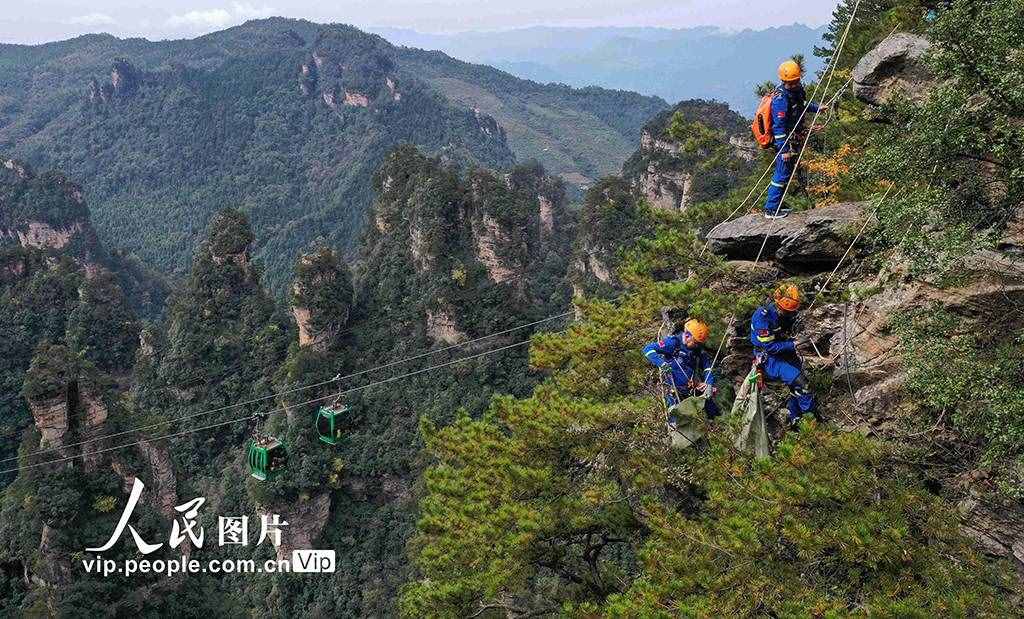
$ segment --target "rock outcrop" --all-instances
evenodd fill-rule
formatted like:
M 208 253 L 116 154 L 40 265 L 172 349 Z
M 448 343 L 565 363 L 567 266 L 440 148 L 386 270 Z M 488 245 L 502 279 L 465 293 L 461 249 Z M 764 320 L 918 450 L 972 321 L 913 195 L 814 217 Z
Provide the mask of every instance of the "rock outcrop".
M 365 94 L 357 92 L 352 92 L 345 90 L 343 104 L 350 107 L 357 107 L 368 108 L 370 104 L 370 98 Z
M 554 233 L 556 224 L 555 215 L 555 205 L 551 199 L 543 195 L 538 195 L 538 215 L 540 220 L 542 235 L 549 236 Z
M 62 547 L 60 530 L 44 523 L 42 530 L 38 552 L 40 557 L 36 564 L 36 569 L 32 574 L 32 581 L 38 585 L 52 587 L 62 587 L 72 581 L 72 566 L 67 551 Z
M 764 245 L 761 260 L 771 260 L 799 271 L 821 270 L 836 265 L 866 218 L 865 203 L 841 203 L 821 208 L 795 213 L 784 219 L 770 220 L 759 214 L 752 214 L 723 223 L 712 229 L 707 238 L 710 250 L 734 260 L 751 260 L 756 258 Z
M 172 519 L 176 516 L 175 507 L 178 501 L 176 477 L 169 450 L 163 445 L 144 440 L 139 443 L 138 448 L 149 473 L 149 480 L 152 485 L 144 496 L 146 500 L 168 519 Z M 129 488 L 132 480 L 128 479 Z
M 687 172 L 666 170 L 660 170 L 652 164 L 637 180 L 636 185 L 638 191 L 648 201 L 651 206 L 664 210 L 685 210 L 692 201 L 693 175 Z
M 320 246 L 300 257 L 296 269 L 296 276 L 292 289 L 292 313 L 298 327 L 299 347 L 309 347 L 319 352 L 326 352 L 332 345 L 349 318 L 353 293 L 350 274 L 340 263 L 335 251 L 325 246 Z
M 451 308 L 442 308 L 440 309 L 428 309 L 426 312 L 426 329 L 427 333 L 433 340 L 451 345 L 467 340 L 468 336 L 459 330 Z
M 73 237 L 83 231 L 83 222 L 75 222 L 66 227 L 56 228 L 45 222 L 27 222 L 22 229 L 0 230 L 0 234 L 12 240 L 16 238 L 22 247 L 40 249 L 47 249 L 60 250 L 66 247 L 71 241 Z
M 138 73 L 134 67 L 124 58 L 119 58 L 114 61 L 111 71 L 111 85 L 116 96 L 127 96 L 136 90 L 139 84 L 139 78 Z
M 280 544 L 275 546 L 276 553 L 278 559 L 291 559 L 293 550 L 306 549 L 311 549 L 315 540 L 320 536 L 327 521 L 330 512 L 331 500 L 329 494 L 320 494 L 291 504 L 259 509 L 260 514 L 271 516 L 275 514 L 279 516 L 282 523 L 287 521 L 287 525 L 282 524 Z
M 632 184 L 633 190 L 653 207 L 665 210 L 684 210 L 694 203 L 720 197 L 735 183 L 750 166 L 758 150 L 750 138 L 748 122 L 721 103 L 695 100 L 682 102 L 652 119 L 643 129 L 639 150 L 623 165 L 623 175 Z M 676 120 L 680 120 L 695 131 L 710 132 L 699 146 L 689 145 L 673 136 L 670 130 Z M 702 166 L 703 162 L 713 155 L 712 150 L 719 160 L 713 167 Z
M 1024 304 L 1024 263 L 997 252 L 982 251 L 964 260 L 961 268 L 963 285 L 943 288 L 918 279 L 906 284 L 884 285 L 881 279 L 865 282 L 865 288 L 880 287 L 882 291 L 850 306 L 849 315 L 831 340 L 832 351 L 840 351 L 835 371 L 836 379 L 851 380 L 860 407 L 868 413 L 891 410 L 906 379 L 897 335 L 891 332 L 890 325 L 894 317 L 905 316 L 914 311 L 940 309 L 956 315 L 974 318 L 998 317 L 1004 313 L 1000 308 L 1010 305 Z
M 85 267 L 95 267 L 100 254 L 98 237 L 90 222 L 81 187 L 60 175 L 49 173 L 38 175 L 26 164 L 13 159 L 0 159 L 0 247 L 13 244 L 27 249 L 57 252 L 70 255 Z
M 319 75 L 316 62 L 312 59 L 302 64 L 300 70 L 299 85 L 301 93 L 305 96 L 310 96 L 316 89 L 318 85 Z
M 895 33 L 885 39 L 859 61 L 852 72 L 854 93 L 860 100 L 873 105 L 880 105 L 890 102 L 893 96 L 897 93 L 916 101 L 920 101 L 927 97 L 928 92 L 935 84 L 935 79 L 927 64 L 926 56 L 931 47 L 931 43 L 922 37 L 908 33 Z
M 497 284 L 505 284 L 514 280 L 518 269 L 506 263 L 499 254 L 503 248 L 508 247 L 512 242 L 511 237 L 494 218 L 484 215 L 474 230 L 474 239 L 477 258 L 486 269 L 491 280 Z
M 65 436 L 69 428 L 69 404 L 66 395 L 44 399 L 29 399 L 28 404 L 33 417 L 34 423 L 41 436 L 39 445 L 40 449 L 59 447 L 65 443 Z
M 112 102 L 115 98 L 127 98 L 136 92 L 142 82 L 142 75 L 126 58 L 116 58 L 112 65 L 109 77 L 109 82 L 102 83 L 96 78 L 90 79 L 87 95 L 89 102 L 95 104 Z

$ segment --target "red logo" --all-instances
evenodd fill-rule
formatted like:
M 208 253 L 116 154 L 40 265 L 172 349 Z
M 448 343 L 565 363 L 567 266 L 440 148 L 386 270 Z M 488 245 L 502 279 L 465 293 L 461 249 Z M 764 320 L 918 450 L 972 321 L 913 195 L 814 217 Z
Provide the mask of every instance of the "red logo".
M 771 331 L 767 329 L 763 329 L 758 331 L 758 335 L 763 337 L 771 335 Z
M 777 113 L 777 115 L 779 118 L 783 118 L 786 116 L 786 112 L 785 111 L 781 111 Z

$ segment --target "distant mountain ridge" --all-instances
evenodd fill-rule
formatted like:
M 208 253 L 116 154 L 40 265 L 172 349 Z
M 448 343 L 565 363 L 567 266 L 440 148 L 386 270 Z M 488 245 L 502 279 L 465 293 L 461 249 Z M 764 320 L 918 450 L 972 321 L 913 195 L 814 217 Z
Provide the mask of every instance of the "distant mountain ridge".
M 407 29 L 377 28 L 370 29 L 398 45 L 438 50 L 465 61 L 491 65 L 523 78 L 544 82 L 556 82 L 575 87 L 594 86 L 629 90 L 671 101 L 694 99 L 722 100 L 742 115 L 752 115 L 756 102 L 752 94 L 752 86 L 773 78 L 779 60 L 793 53 L 805 53 L 810 71 L 821 69 L 821 60 L 812 55 L 813 47 L 820 42 L 824 29 L 795 24 L 790 26 L 732 32 L 710 27 L 677 29 L 659 28 L 569 28 L 535 27 L 496 32 L 471 32 L 452 34 L 426 34 Z

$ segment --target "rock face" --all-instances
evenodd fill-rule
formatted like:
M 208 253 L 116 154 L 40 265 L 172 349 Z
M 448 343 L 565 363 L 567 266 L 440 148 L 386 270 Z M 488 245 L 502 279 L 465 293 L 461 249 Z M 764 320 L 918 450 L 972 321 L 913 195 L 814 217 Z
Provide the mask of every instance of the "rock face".
M 968 258 L 962 265 L 964 285 L 942 288 L 920 281 L 898 286 L 888 286 L 885 290 L 850 307 L 848 319 L 832 338 L 831 347 L 833 351 L 843 351 L 838 359 L 835 371 L 837 379 L 851 379 L 860 406 L 868 411 L 880 411 L 891 408 L 905 379 L 898 339 L 888 328 L 893 318 L 917 310 L 942 309 L 961 316 L 983 317 L 1002 312 L 998 308 L 1024 303 L 1024 263 L 997 252 L 983 251 Z
M 299 81 L 300 92 L 305 96 L 309 96 L 316 90 L 318 83 L 318 72 L 317 65 L 314 59 L 313 59 L 301 65 Z
M 281 527 L 281 544 L 276 546 L 277 559 L 290 559 L 293 550 L 313 548 L 313 543 L 321 534 L 329 516 L 331 502 L 329 494 L 323 494 L 288 505 L 259 509 L 261 515 L 269 515 L 276 514 L 280 516 L 280 520 L 289 524 Z M 255 533 L 259 534 L 258 527 Z
M 685 210 L 693 200 L 692 192 L 693 178 L 690 173 L 674 171 L 660 171 L 653 165 L 637 179 L 637 188 L 640 193 L 653 207 L 665 210 Z
M 957 506 L 963 518 L 962 531 L 980 549 L 987 555 L 1000 559 L 1006 560 L 1017 568 L 1018 579 L 1024 578 L 1024 512 L 1019 505 L 994 505 L 982 500 L 979 486 L 986 485 L 984 475 L 967 475 L 966 484 L 969 496 Z
M 486 269 L 491 280 L 497 284 L 503 284 L 512 281 L 516 275 L 516 270 L 504 262 L 499 255 L 499 251 L 511 243 L 510 237 L 496 220 L 484 214 L 474 232 L 476 256 Z
M 138 446 L 139 451 L 147 467 L 153 487 L 148 489 L 148 493 L 143 495 L 159 512 L 169 519 L 173 519 L 176 513 L 174 508 L 178 501 L 177 492 L 176 477 L 169 451 L 165 446 L 152 443 L 148 441 L 141 441 Z
M 541 225 L 541 231 L 544 236 L 549 236 L 554 233 L 556 223 L 555 218 L 555 206 L 551 199 L 542 195 L 538 195 L 538 213 Z
M 134 67 L 125 58 L 119 58 L 114 61 L 111 71 L 111 83 L 115 95 L 120 96 L 125 96 L 130 94 L 136 90 L 139 81 L 138 74 Z
M 930 42 L 919 36 L 907 33 L 895 33 L 884 40 L 860 60 L 852 72 L 854 93 L 860 100 L 873 105 L 881 105 L 889 102 L 895 93 L 900 92 L 905 96 L 917 101 L 923 100 L 929 91 L 935 84 L 935 79 L 927 65 L 925 57 L 931 46 Z
M 66 227 L 56 229 L 46 222 L 28 222 L 23 230 L 0 230 L 0 234 L 12 239 L 16 238 L 22 247 L 31 248 L 60 250 L 67 246 L 75 235 L 84 231 L 82 222 L 76 222 Z
M 89 102 L 94 104 L 110 102 L 116 98 L 125 98 L 135 93 L 142 81 L 141 73 L 125 58 L 118 58 L 113 62 L 109 76 L 109 82 L 102 83 L 96 78 L 90 79 L 87 95 Z
M 353 92 L 345 91 L 344 103 L 346 106 L 367 108 L 370 104 L 370 101 L 367 95 L 357 92 Z
M 427 334 L 436 341 L 442 342 L 446 344 L 454 344 L 463 341 L 469 338 L 458 329 L 453 313 L 450 309 L 442 309 L 430 310 L 428 309 L 426 313 L 426 322 Z
M 298 327 L 300 347 L 309 347 L 319 352 L 326 352 L 331 346 L 349 318 L 353 293 L 350 276 L 346 268 L 342 266 L 333 250 L 325 246 L 321 246 L 301 256 L 296 269 L 296 276 L 292 289 L 292 312 Z
M 685 101 L 655 117 L 643 129 L 639 150 L 624 164 L 623 175 L 631 184 L 637 195 L 644 198 L 653 207 L 665 210 L 683 210 L 695 202 L 716 198 L 725 194 L 742 172 L 748 169 L 757 152 L 757 148 L 750 138 L 749 123 L 720 103 L 696 100 Z M 676 119 L 680 119 L 685 123 L 697 123 L 716 135 L 711 141 L 693 149 L 669 134 L 669 130 Z M 711 156 L 713 151 L 725 160 L 711 168 L 701 167 L 701 162 Z
M 764 243 L 764 250 L 761 260 L 772 260 L 802 271 L 823 269 L 827 266 L 833 266 L 839 261 L 862 224 L 865 216 L 865 203 L 841 203 L 834 205 L 793 214 L 782 220 L 770 220 L 759 214 L 752 214 L 726 222 L 714 228 L 707 236 L 710 250 L 734 260 L 751 260 L 756 258 Z
M 69 426 L 69 408 L 67 398 L 62 396 L 43 400 L 29 400 L 28 404 L 33 416 L 34 422 L 41 435 L 40 448 L 43 449 L 62 446 Z
M 42 528 L 39 550 L 40 560 L 36 562 L 39 567 L 39 571 L 32 573 L 32 579 L 36 584 L 42 586 L 61 587 L 72 581 L 72 569 L 68 554 L 60 542 L 61 534 L 59 530 L 44 524 Z
M 102 427 L 109 415 L 108 407 L 99 396 L 84 390 L 80 393 L 79 402 L 83 418 L 82 435 L 84 439 L 91 440 L 100 436 Z M 102 447 L 100 440 L 80 446 L 86 471 L 94 471 L 98 469 L 102 461 L 103 454 L 98 452 Z

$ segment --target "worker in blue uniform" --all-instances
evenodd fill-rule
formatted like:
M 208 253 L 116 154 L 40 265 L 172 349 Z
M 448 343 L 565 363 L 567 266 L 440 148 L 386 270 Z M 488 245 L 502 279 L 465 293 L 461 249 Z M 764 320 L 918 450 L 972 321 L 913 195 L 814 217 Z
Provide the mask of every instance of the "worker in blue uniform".
M 805 414 L 815 412 L 815 400 L 807 387 L 802 360 L 796 350 L 796 344 L 790 335 L 796 315 L 800 308 L 801 298 L 799 289 L 795 285 L 783 284 L 776 289 L 773 295 L 774 301 L 757 308 L 752 315 L 750 338 L 755 350 L 755 357 L 762 369 L 764 377 L 768 380 L 784 382 L 789 388 L 791 395 L 787 404 L 789 424 L 794 427 Z
M 706 395 L 705 412 L 710 419 L 718 416 L 720 412 L 713 399 L 715 378 L 712 366 L 712 360 L 703 346 L 709 336 L 709 327 L 701 321 L 692 319 L 682 324 L 667 338 L 649 344 L 643 349 L 643 353 L 650 363 L 661 369 L 666 389 L 666 405 L 670 411 L 683 399 L 695 395 Z M 675 424 L 676 418 L 670 413 L 669 423 Z
M 805 118 L 805 108 L 808 114 L 827 111 L 827 106 L 806 101 L 806 93 L 801 82 L 802 70 L 795 60 L 788 60 L 779 66 L 779 74 L 782 84 L 774 93 L 771 105 L 772 127 L 774 146 L 776 151 L 775 168 L 764 207 L 766 218 L 784 218 L 792 212 L 782 204 L 786 188 L 795 170 L 800 148 L 806 135 L 802 128 Z

